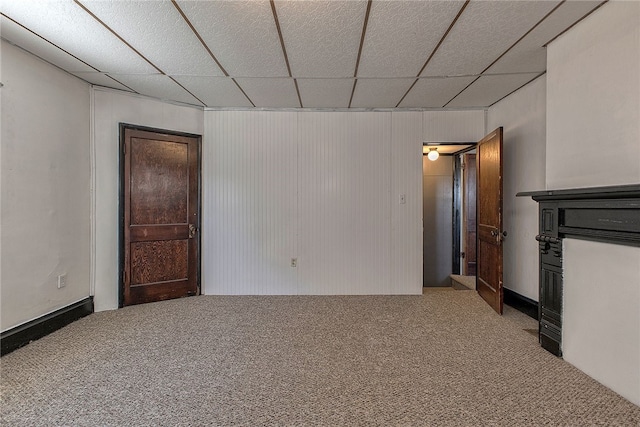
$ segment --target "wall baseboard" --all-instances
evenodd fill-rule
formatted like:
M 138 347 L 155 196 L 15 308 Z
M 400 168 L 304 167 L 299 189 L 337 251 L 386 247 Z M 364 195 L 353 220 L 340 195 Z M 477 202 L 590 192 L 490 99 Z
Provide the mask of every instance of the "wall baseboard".
M 536 320 L 538 320 L 538 302 L 526 297 L 504 287 L 504 303 L 531 317 Z
M 5 355 L 33 341 L 43 337 L 73 322 L 94 312 L 93 296 L 90 296 L 78 302 L 65 307 L 21 325 L 3 332 L 0 336 L 0 346 L 1 350 L 0 355 Z

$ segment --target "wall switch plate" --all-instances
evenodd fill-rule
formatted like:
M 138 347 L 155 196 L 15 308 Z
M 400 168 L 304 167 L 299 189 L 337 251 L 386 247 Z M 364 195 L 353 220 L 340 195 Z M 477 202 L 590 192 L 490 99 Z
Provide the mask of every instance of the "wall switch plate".
M 297 258 L 291 258 L 291 267 L 293 268 L 297 267 Z
M 399 199 L 399 203 L 401 204 L 405 204 L 406 202 L 406 195 L 404 194 L 400 194 Z
M 61 274 L 63 275 L 58 275 L 57 280 L 57 285 L 58 289 L 62 288 L 66 286 L 66 274 Z

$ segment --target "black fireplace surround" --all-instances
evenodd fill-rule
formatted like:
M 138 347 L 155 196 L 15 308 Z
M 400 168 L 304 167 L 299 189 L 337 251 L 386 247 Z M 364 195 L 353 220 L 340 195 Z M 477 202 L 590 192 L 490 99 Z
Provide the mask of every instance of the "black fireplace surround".
M 536 237 L 539 247 L 539 309 L 538 313 L 539 327 L 539 340 L 543 348 L 558 356 L 562 356 L 562 311 L 563 279 L 563 238 L 573 238 L 640 247 L 640 184 L 629 185 L 526 192 L 520 192 L 516 196 L 529 196 L 539 204 L 539 231 Z

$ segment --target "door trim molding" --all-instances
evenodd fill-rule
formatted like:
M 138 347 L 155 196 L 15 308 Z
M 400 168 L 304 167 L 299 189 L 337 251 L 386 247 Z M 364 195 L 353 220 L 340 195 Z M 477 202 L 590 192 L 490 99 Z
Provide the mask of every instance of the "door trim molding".
M 124 268 L 124 206 L 125 188 L 124 190 L 125 158 L 124 150 L 125 144 L 125 130 L 136 130 L 174 136 L 193 138 L 198 139 L 198 194 L 197 207 L 199 222 L 199 231 L 197 237 L 198 252 L 197 269 L 197 295 L 200 295 L 202 291 L 201 281 L 202 215 L 202 135 L 185 132 L 164 129 L 119 122 L 119 133 L 118 137 L 119 141 L 118 154 L 118 308 L 124 307 L 124 282 L 123 277 L 125 269 Z

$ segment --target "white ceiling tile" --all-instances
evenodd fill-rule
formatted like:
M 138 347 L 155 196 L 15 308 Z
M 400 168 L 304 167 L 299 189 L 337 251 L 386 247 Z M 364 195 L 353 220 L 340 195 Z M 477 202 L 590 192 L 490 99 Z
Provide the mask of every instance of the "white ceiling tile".
M 156 73 L 156 70 L 79 6 L 70 0 L 60 1 L 4 1 L 2 5 L 3 13 L 34 32 L 101 71 L 128 74 Z
M 447 76 L 479 74 L 509 48 L 514 42 L 528 31 L 559 3 L 558 1 L 471 1 L 423 72 L 422 76 Z
M 111 1 L 81 0 L 84 6 L 88 9 L 155 65 L 165 73 L 171 75 L 178 74 L 212 76 L 220 76 L 224 75 L 170 0 L 140 1 Z
M 248 99 L 240 90 L 230 77 L 189 76 L 173 76 L 176 80 L 201 100 L 209 107 L 250 107 L 252 106 Z
M 286 77 L 288 73 L 274 19 L 269 1 L 187 1 L 179 0 L 178 4 L 193 25 L 221 64 L 232 77 Z
M 600 1 L 568 1 L 559 6 L 556 10 L 497 62 L 487 70 L 487 73 L 511 73 L 541 71 L 546 70 L 546 50 L 543 46 L 600 4 Z
M 236 80 L 256 107 L 275 108 L 299 108 L 300 106 L 295 87 L 294 82 L 292 78 L 237 78 Z
M 537 77 L 540 73 L 527 73 L 523 74 L 495 75 L 481 77 L 447 105 L 447 107 L 487 107 L 496 102 L 527 83 Z
M 399 106 L 405 108 L 441 108 L 475 79 L 475 77 L 451 77 L 449 78 L 420 78 L 416 84 L 407 95 Z
M 415 77 L 437 44 L 464 3 L 463 1 L 377 1 L 372 4 L 357 77 Z
M 199 106 L 203 106 L 200 102 L 167 76 L 158 74 L 154 75 L 124 75 L 112 74 L 112 77 L 139 93 L 145 95 L 163 100 L 176 101 Z
M 276 9 L 293 77 L 309 77 L 340 78 L 353 77 L 355 69 L 367 4 L 366 0 L 354 0 L 350 1 L 275 1 Z
M 70 72 L 91 72 L 96 70 L 48 42 L 10 20 L 2 16 L 0 19 L 0 33 L 3 38 L 50 63 Z
M 297 79 L 298 86 L 302 101 L 303 107 L 308 108 L 347 108 L 349 103 L 351 93 L 353 86 L 354 78 L 350 79 Z
M 132 91 L 128 88 L 112 78 L 111 78 L 103 73 L 93 72 L 74 72 L 73 74 L 78 77 L 92 84 L 100 86 L 123 90 L 126 91 Z
M 352 108 L 394 108 L 415 80 L 415 78 L 399 78 L 395 79 L 358 79 L 355 91 L 351 105 Z

